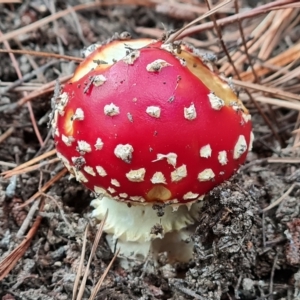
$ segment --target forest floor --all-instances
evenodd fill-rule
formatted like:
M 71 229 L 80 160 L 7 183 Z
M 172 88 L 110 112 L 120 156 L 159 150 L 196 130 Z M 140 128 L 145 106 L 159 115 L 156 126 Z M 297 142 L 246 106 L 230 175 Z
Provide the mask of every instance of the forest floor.
M 61 56 L 81 57 L 81 50 L 91 44 L 109 39 L 117 32 L 129 32 L 133 38 L 142 37 L 160 38 L 165 31 L 176 30 L 208 11 L 206 2 L 194 0 L 171 1 L 155 0 L 99 1 L 91 2 L 76 0 L 54 1 L 33 0 L 24 2 L 0 0 L 0 174 L 0 300 L 30 300 L 71 299 L 79 266 L 83 275 L 87 269 L 87 277 L 82 296 L 73 299 L 88 299 L 99 278 L 108 270 L 95 299 L 229 299 L 300 299 L 300 162 L 300 38 L 300 1 L 284 0 L 272 1 L 236 0 L 216 12 L 217 27 L 209 17 L 186 30 L 184 39 L 211 57 L 215 56 L 215 64 L 221 75 L 230 78 L 242 101 L 251 112 L 255 139 L 252 150 L 238 174 L 206 195 L 197 228 L 191 238 L 195 243 L 193 258 L 188 264 L 167 264 L 162 256 L 157 266 L 147 268 L 143 263 L 125 271 L 121 268 L 117 259 L 108 267 L 114 255 L 102 236 L 89 268 L 86 264 L 97 232 L 95 225 L 86 230 L 91 210 L 89 203 L 93 198 L 92 193 L 74 180 L 69 180 L 63 166 L 56 157 L 51 133 L 47 126 L 55 80 L 60 79 L 62 83 L 72 74 L 78 63 Z M 83 246 L 86 246 L 84 266 L 80 260 Z M 8 54 L 9 49 L 19 49 L 21 53 Z M 217 6 L 222 1 L 214 0 L 211 5 Z M 42 57 L 41 52 L 50 53 Z M 222 36 L 222 44 L 217 32 Z

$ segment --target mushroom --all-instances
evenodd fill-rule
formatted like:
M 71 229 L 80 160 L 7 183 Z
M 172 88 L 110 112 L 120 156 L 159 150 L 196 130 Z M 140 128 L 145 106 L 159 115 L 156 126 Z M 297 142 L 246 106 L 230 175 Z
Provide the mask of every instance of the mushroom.
M 51 122 L 53 129 L 58 156 L 74 177 L 97 195 L 91 204 L 94 208 L 92 215 L 100 221 L 109 210 L 105 228 L 107 239 L 113 250 L 117 242 L 122 255 L 145 259 L 150 249 L 156 254 L 161 251 L 167 251 L 171 260 L 187 261 L 191 256 L 191 249 L 182 252 L 179 247 L 186 247 L 183 241 L 188 235 L 185 230 L 196 222 L 201 206 L 201 201 L 206 193 L 232 176 L 245 161 L 247 153 L 251 148 L 253 138 L 250 114 L 229 86 L 202 61 L 197 52 L 190 47 L 181 43 L 165 44 L 161 41 L 146 39 L 126 40 L 120 39 L 95 47 L 77 69 L 72 79 L 65 85 L 57 98 Z

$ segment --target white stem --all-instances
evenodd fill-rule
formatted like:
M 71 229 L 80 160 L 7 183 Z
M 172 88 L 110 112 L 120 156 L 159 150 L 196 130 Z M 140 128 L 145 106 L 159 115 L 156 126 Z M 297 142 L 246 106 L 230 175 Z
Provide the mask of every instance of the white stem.
M 167 252 L 172 256 L 172 260 L 186 261 L 190 258 L 192 249 L 190 245 L 185 246 L 189 248 L 189 251 L 182 251 L 185 245 L 184 239 L 188 237 L 185 229 L 190 225 L 194 224 L 201 208 L 202 203 L 200 202 L 189 205 L 166 206 L 163 210 L 164 214 L 162 217 L 157 216 L 157 211 L 152 208 L 152 205 L 131 205 L 131 208 L 125 203 L 119 202 L 109 197 L 105 197 L 93 200 L 91 204 L 94 208 L 92 216 L 101 221 L 108 210 L 108 216 L 103 230 L 108 233 L 107 240 L 113 250 L 116 245 L 121 248 L 120 254 L 127 257 L 130 256 L 139 259 L 144 259 L 148 254 L 150 250 L 155 257 L 160 252 Z M 155 225 L 161 226 L 162 234 L 152 234 L 152 230 Z M 180 253 L 186 253 L 182 256 Z

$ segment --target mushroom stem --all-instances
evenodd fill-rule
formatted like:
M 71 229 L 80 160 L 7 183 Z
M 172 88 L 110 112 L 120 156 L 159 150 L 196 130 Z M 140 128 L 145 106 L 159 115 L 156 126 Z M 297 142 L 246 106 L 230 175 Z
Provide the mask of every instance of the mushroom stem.
M 152 206 L 139 204 L 129 207 L 126 203 L 118 202 L 112 198 L 104 196 L 100 199 L 93 200 L 91 204 L 94 208 L 92 216 L 99 220 L 103 219 L 107 210 L 108 216 L 103 230 L 108 234 L 107 240 L 112 250 L 116 248 L 120 248 L 120 256 L 123 257 L 141 260 L 146 259 L 149 253 L 155 258 L 159 252 L 167 252 L 169 260 L 183 261 L 187 261 L 191 258 L 192 248 L 188 251 L 182 251 L 182 247 L 189 236 L 187 228 L 196 222 L 199 212 L 202 206 L 201 202 L 190 204 L 190 206 L 184 205 L 177 206 L 169 205 L 164 208 L 162 216 L 158 216 L 158 212 L 154 210 Z M 182 257 L 173 251 L 171 251 L 177 248 L 181 249 Z

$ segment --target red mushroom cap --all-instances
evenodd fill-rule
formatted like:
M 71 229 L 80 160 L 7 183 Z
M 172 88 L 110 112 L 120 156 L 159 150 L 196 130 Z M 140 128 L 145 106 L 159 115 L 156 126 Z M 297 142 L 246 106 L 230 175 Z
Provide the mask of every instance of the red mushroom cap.
M 108 195 L 121 201 L 140 203 L 187 203 L 196 200 L 232 175 L 245 160 L 252 143 L 251 120 L 249 113 L 228 85 L 209 69 L 191 49 L 183 45 L 175 46 L 145 39 L 124 41 L 114 41 L 98 48 L 83 61 L 70 81 L 66 84 L 57 100 L 52 123 L 58 155 L 72 174 L 86 186 L 98 194 Z

